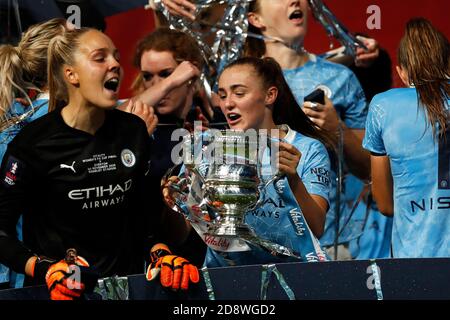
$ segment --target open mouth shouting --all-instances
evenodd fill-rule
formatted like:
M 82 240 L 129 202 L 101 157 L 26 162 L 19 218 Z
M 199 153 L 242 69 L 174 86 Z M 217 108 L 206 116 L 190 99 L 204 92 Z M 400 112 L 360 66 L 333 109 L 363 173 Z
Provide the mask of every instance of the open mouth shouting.
M 226 117 L 228 122 L 230 126 L 236 125 L 241 119 L 242 118 L 241 115 L 233 112 L 231 112 L 226 115 Z
M 114 96 L 118 94 L 119 84 L 120 86 L 120 80 L 118 76 L 114 76 L 105 81 L 104 86 L 107 92 Z
M 295 24 L 299 24 L 303 23 L 303 19 L 304 15 L 303 11 L 299 9 L 295 9 L 289 16 L 289 20 L 295 23 Z

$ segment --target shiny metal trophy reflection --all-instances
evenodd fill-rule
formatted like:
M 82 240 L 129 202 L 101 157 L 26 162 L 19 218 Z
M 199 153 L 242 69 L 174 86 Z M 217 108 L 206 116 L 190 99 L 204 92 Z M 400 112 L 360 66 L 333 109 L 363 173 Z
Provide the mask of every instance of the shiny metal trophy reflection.
M 218 215 L 209 229 L 209 234 L 216 236 L 229 236 L 233 237 L 247 235 L 253 235 L 252 231 L 244 222 L 246 212 L 254 208 L 257 203 L 260 196 L 259 187 L 260 183 L 259 174 L 259 168 L 257 158 L 257 142 L 250 139 L 246 139 L 246 136 L 239 132 L 228 131 L 225 135 L 216 136 L 211 145 L 213 160 L 209 166 L 205 181 L 205 198 L 213 207 L 217 211 Z
M 207 95 L 211 100 L 211 93 L 216 84 L 217 77 L 223 67 L 240 57 L 243 51 L 245 40 L 249 37 L 267 41 L 283 42 L 286 46 L 291 47 L 280 38 L 253 33 L 248 30 L 248 16 L 249 5 L 254 0 L 191 0 L 196 6 L 195 21 L 191 21 L 185 17 L 171 14 L 165 4 L 160 0 L 153 0 L 156 7 L 166 18 L 170 27 L 187 33 L 196 40 L 200 48 L 207 66 L 201 77 Z M 337 18 L 326 5 L 323 0 L 307 0 L 315 18 L 324 28 L 329 36 L 337 39 L 345 48 L 343 55 L 355 56 L 357 48 L 367 49 L 363 42 L 351 33 Z M 344 230 L 340 230 L 339 224 L 341 213 L 341 201 L 340 197 L 344 178 L 343 169 L 344 163 L 343 140 L 342 131 L 338 142 L 337 163 L 337 180 L 335 229 L 335 251 L 337 256 L 339 235 Z M 223 14 L 218 19 L 207 11 L 222 6 Z M 304 50 L 303 46 L 294 45 L 297 50 Z M 329 58 L 335 53 L 328 52 L 324 57 Z M 176 210 L 179 203 L 170 207 Z M 352 206 L 357 207 L 357 204 Z
M 221 131 L 217 130 L 209 130 L 215 133 L 205 136 L 199 141 L 192 135 L 185 137 L 184 141 L 183 156 L 184 171 L 177 177 L 171 176 L 172 171 L 163 179 L 167 180 L 171 179 L 170 188 L 170 199 L 165 202 L 175 211 L 182 213 L 204 240 L 208 237 L 217 237 L 227 242 L 242 241 L 265 248 L 273 253 L 299 258 L 299 254 L 286 247 L 261 238 L 256 235 L 250 226 L 245 223 L 245 216 L 248 212 L 257 208 L 264 202 L 264 191 L 266 187 L 280 178 L 276 173 L 263 180 L 262 173 L 261 150 L 258 146 L 258 140 L 255 133 L 254 137 L 243 132 L 230 130 Z M 238 249 L 234 251 L 244 251 Z

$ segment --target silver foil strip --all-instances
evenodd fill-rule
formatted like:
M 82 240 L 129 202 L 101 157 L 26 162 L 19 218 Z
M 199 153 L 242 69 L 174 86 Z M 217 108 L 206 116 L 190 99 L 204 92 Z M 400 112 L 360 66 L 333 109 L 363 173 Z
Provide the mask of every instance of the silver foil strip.
M 215 300 L 215 295 L 211 279 L 210 278 L 209 272 L 207 267 L 204 267 L 201 269 L 203 276 L 207 291 L 209 300 Z
M 371 267 L 374 280 L 374 285 L 377 295 L 377 300 L 384 300 L 381 284 L 381 279 L 380 272 L 379 274 L 380 269 L 377 264 L 375 260 L 371 260 Z
M 309 0 L 309 3 L 312 10 L 314 16 L 323 26 L 330 37 L 332 36 L 336 38 L 345 48 L 344 54 L 346 54 L 355 57 L 356 55 L 356 49 L 359 47 L 367 50 L 367 47 L 359 40 L 347 30 L 347 29 L 336 17 L 323 2 L 322 0 Z
M 287 283 L 284 278 L 282 274 L 277 268 L 275 264 L 262 265 L 261 283 L 260 300 L 267 300 L 267 292 L 270 281 L 272 274 L 275 274 L 276 277 L 281 286 L 290 300 L 296 300 L 295 295 L 293 291 Z
M 196 5 L 195 17 L 199 17 L 201 11 L 217 5 L 227 4 L 223 15 L 221 21 L 208 32 L 204 31 L 205 23 L 201 21 L 190 21 L 188 18 L 172 16 L 161 1 L 157 3 L 157 10 L 161 11 L 168 21 L 170 28 L 176 29 L 184 32 L 188 34 L 196 40 L 201 51 L 206 64 L 205 70 L 203 70 L 203 77 L 206 78 L 211 88 L 215 86 L 217 77 L 220 73 L 223 67 L 240 57 L 245 42 L 248 25 L 247 15 L 249 4 L 253 0 L 231 0 L 227 1 L 219 0 L 200 0 L 192 2 Z M 207 38 L 213 33 L 214 37 L 213 44 L 207 43 Z
M 98 285 L 95 287 L 94 292 L 102 296 L 102 300 L 129 300 L 129 286 L 127 277 L 123 277 L 113 276 L 115 277 L 104 278 L 98 280 Z

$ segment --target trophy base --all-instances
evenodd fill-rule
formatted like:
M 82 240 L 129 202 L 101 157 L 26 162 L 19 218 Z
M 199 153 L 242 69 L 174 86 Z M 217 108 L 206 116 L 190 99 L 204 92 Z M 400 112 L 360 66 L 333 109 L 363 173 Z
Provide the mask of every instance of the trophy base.
M 216 225 L 212 225 L 208 230 L 207 234 L 212 236 L 225 237 L 230 237 L 234 238 L 239 237 L 253 237 L 254 233 L 248 226 L 244 224 L 226 223 Z
M 247 225 L 238 220 L 228 217 L 227 217 L 219 223 L 213 224 L 209 226 L 208 230 L 207 235 L 220 237 L 227 238 L 239 238 L 250 244 L 258 246 L 263 248 L 267 250 L 273 254 L 275 253 L 292 257 L 300 259 L 300 255 L 291 249 L 286 247 L 258 237 L 252 229 Z

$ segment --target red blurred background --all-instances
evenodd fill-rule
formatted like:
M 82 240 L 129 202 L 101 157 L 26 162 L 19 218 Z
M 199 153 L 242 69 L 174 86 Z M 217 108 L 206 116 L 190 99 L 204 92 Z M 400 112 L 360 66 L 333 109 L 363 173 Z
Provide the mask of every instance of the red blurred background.
M 378 40 L 381 46 L 387 50 L 392 60 L 394 70 L 396 58 L 396 49 L 404 30 L 405 23 L 411 18 L 420 16 L 428 19 L 450 39 L 450 0 L 444 0 L 327 0 L 325 2 L 337 17 L 350 31 L 364 33 Z M 129 89 L 137 71 L 132 65 L 132 58 L 137 41 L 142 37 L 154 29 L 153 11 L 141 8 L 105 18 L 107 22 L 107 32 L 121 52 L 121 63 L 125 71 L 125 78 L 121 90 L 121 98 L 128 98 L 131 94 Z M 322 53 L 328 50 L 330 46 L 330 41 L 321 25 L 310 18 L 309 30 L 305 45 L 308 51 L 315 53 Z M 367 13 L 367 8 L 372 5 L 376 5 L 380 8 L 381 16 L 381 29 L 368 30 L 367 21 L 371 15 Z M 393 78 L 395 87 L 401 86 L 401 82 L 394 71 Z

